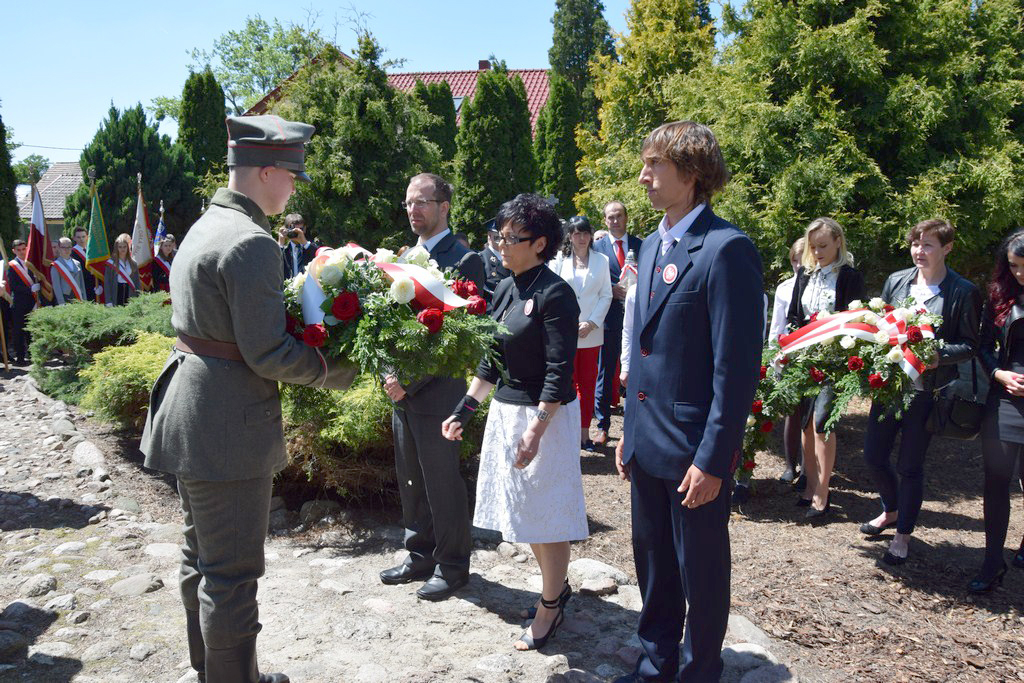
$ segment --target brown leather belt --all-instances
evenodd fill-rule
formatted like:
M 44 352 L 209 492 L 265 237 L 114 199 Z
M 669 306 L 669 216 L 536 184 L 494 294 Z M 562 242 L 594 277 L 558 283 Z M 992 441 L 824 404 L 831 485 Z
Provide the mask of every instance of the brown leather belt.
M 200 339 L 179 333 L 175 343 L 176 348 L 186 353 L 234 361 L 245 362 L 237 345 L 233 343 Z

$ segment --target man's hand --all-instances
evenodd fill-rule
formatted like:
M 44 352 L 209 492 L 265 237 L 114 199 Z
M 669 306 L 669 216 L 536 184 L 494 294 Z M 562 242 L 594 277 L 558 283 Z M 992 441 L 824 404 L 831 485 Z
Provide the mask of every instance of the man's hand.
M 627 371 L 623 371 L 620 373 L 619 380 L 620 384 L 623 388 L 627 388 L 627 382 L 629 374 Z
M 463 431 L 461 422 L 455 419 L 454 414 L 443 421 L 442 426 L 442 436 L 447 439 L 454 441 L 461 441 Z
M 406 397 L 406 391 L 398 382 L 395 376 L 391 375 L 386 375 L 384 382 L 384 390 L 390 399 L 396 403 Z
M 615 451 L 615 464 L 621 480 L 630 481 L 630 465 L 623 463 L 624 437 L 619 439 Z
M 692 509 L 696 508 L 715 499 L 721 487 L 722 479 L 704 472 L 692 464 L 688 469 L 677 491 L 686 494 L 682 502 L 682 506 Z
M 620 282 L 612 286 L 612 293 L 613 299 L 618 300 L 624 300 L 626 296 L 628 288 L 624 282 Z

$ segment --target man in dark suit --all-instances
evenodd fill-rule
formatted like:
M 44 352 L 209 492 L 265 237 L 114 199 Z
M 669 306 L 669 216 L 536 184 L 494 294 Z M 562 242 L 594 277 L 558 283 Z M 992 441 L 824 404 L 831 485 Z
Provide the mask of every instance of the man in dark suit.
M 284 278 L 288 279 L 304 271 L 306 267 L 314 258 L 319 245 L 315 240 L 311 241 L 307 238 L 305 221 L 300 214 L 292 213 L 285 216 L 285 226 L 282 230 L 288 241 L 282 248 L 282 252 L 284 272 Z
M 82 272 L 85 289 L 85 296 L 88 301 L 96 301 L 97 297 L 97 286 L 102 294 L 102 288 L 101 284 L 97 283 L 94 274 L 86 267 L 87 259 L 87 252 L 88 232 L 84 227 L 78 226 L 73 231 L 73 239 L 74 243 L 71 256 L 78 262 Z
M 499 232 L 493 219 L 486 223 L 487 233 L 487 244 L 484 249 L 478 252 L 483 262 L 485 273 L 485 278 L 483 295 L 489 304 L 495 288 L 500 281 L 509 276 L 512 272 L 503 266 L 497 243 Z
M 720 652 L 726 629 L 730 603 L 729 482 L 738 462 L 745 424 L 757 385 L 764 311 L 762 265 L 754 244 L 742 231 L 712 213 L 710 197 L 726 183 L 727 171 L 715 137 L 708 127 L 691 122 L 673 122 L 657 128 L 644 140 L 641 181 L 654 208 L 666 212 L 657 231 L 645 239 L 640 251 L 624 435 L 615 452 L 620 475 L 631 482 L 634 559 L 643 602 L 637 630 L 642 648 L 634 673 L 617 681 L 718 681 L 723 668 Z
M 16 365 L 26 365 L 28 347 L 31 343 L 31 334 L 25 329 L 28 316 L 39 304 L 40 285 L 32 274 L 26 263 L 27 246 L 24 240 L 17 239 L 12 242 L 14 257 L 8 264 L 6 279 L 6 286 L 12 297 L 12 302 L 10 306 L 11 316 L 12 347 L 16 356 Z
M 428 600 L 444 600 L 468 582 L 471 541 L 467 491 L 459 470 L 459 443 L 442 437 L 441 424 L 468 389 L 464 378 L 427 376 L 403 386 L 390 374 L 384 381 L 384 390 L 395 404 L 392 423 L 395 441 L 396 466 L 405 528 L 405 547 L 409 554 L 403 563 L 380 572 L 382 582 L 389 585 L 425 581 L 416 596 Z M 451 185 L 435 174 L 421 174 L 411 178 L 404 203 L 412 230 L 418 237 L 417 245 L 425 249 L 441 268 L 456 268 L 463 279 L 471 280 L 483 290 L 484 266 L 480 256 L 459 243 L 448 228 L 448 215 L 452 194 Z
M 605 223 L 610 235 L 594 242 L 594 249 L 608 257 L 612 286 L 612 302 L 604 321 L 604 339 L 600 355 L 595 400 L 595 414 L 598 432 L 593 441 L 598 446 L 605 445 L 608 440 L 612 405 L 617 402 L 618 380 L 618 364 L 620 356 L 624 309 L 623 305 L 628 287 L 620 279 L 627 255 L 632 250 L 635 257 L 640 253 L 641 241 L 639 237 L 627 234 L 627 212 L 622 202 L 613 201 L 606 204 L 603 210 Z

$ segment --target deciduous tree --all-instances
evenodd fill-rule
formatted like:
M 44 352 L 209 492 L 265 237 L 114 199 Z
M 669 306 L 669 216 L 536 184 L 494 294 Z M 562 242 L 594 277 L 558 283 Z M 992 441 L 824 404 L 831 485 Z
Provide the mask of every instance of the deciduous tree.
M 14 163 L 12 167 L 18 183 L 29 184 L 36 182 L 48 170 L 51 165 L 51 161 L 47 158 L 38 154 L 33 154 L 27 156 L 19 162 Z

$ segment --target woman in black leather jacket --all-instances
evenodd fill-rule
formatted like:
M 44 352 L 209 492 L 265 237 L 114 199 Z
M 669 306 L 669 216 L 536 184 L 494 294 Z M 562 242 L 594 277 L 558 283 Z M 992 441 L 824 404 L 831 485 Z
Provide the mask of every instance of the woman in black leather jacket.
M 1016 462 L 1021 461 L 1024 450 L 1024 229 L 1008 236 L 998 253 L 983 314 L 979 358 L 983 367 L 992 379 L 982 429 L 982 445 L 985 477 L 984 492 L 984 519 L 986 542 L 985 558 L 979 573 L 968 585 L 972 592 L 985 592 L 999 584 L 1007 569 L 1003 554 L 1010 513 L 1009 487 Z M 1013 561 L 1014 566 L 1024 568 L 1024 540 Z
M 932 219 L 917 223 L 907 235 L 914 267 L 890 274 L 883 288 L 881 298 L 888 304 L 899 306 L 909 298 L 912 306 L 924 306 L 929 312 L 942 315 L 943 321 L 936 331 L 936 337 L 944 341 L 935 359 L 921 359 L 929 368 L 921 375 L 914 398 L 900 418 L 896 418 L 885 405 L 872 402 L 864 444 L 864 458 L 879 490 L 883 511 L 879 516 L 861 526 L 862 534 L 876 535 L 889 526 L 896 524 L 896 533 L 883 559 L 889 565 L 903 565 L 908 555 L 909 543 L 923 500 L 923 466 L 931 435 L 927 427 L 934 404 L 934 392 L 958 378 L 957 364 L 973 358 L 978 348 L 978 324 L 981 307 L 981 296 L 976 286 L 945 265 L 945 259 L 952 249 L 956 230 L 946 220 Z M 899 431 L 902 436 L 895 469 L 890 459 L 893 446 Z

